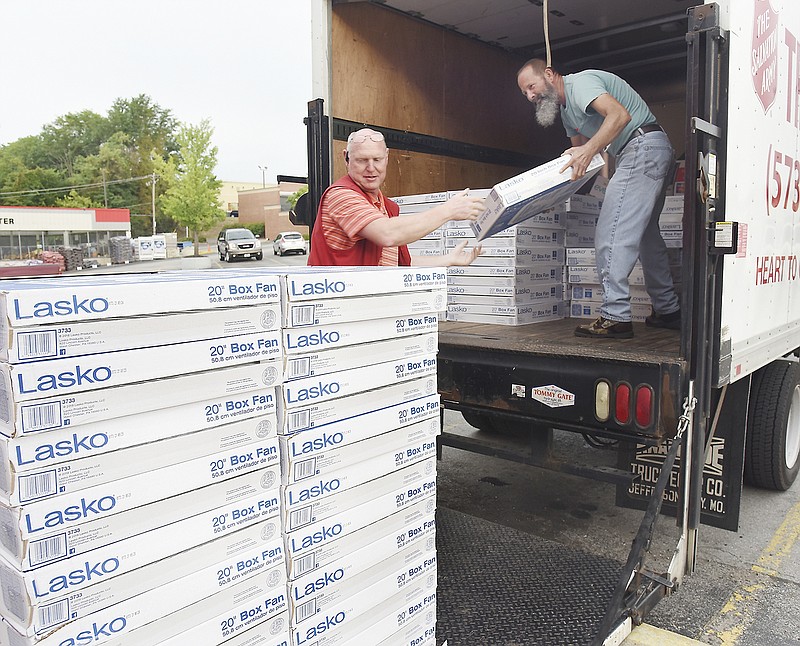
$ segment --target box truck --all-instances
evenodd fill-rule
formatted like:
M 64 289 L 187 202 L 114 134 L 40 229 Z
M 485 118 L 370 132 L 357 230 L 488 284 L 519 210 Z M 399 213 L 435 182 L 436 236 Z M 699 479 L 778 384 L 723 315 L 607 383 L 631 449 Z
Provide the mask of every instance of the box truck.
M 680 332 L 635 323 L 633 340 L 576 339 L 574 318 L 516 326 L 447 321 L 440 324 L 438 386 L 444 408 L 461 412 L 480 434 L 443 433 L 441 443 L 614 482 L 617 504 L 646 511 L 594 641 L 615 643 L 694 570 L 701 524 L 737 530 L 742 482 L 781 491 L 791 487 L 800 466 L 800 214 L 800 5 L 793 0 L 724 0 L 699 6 L 691 0 L 652 0 L 648 3 L 540 0 L 383 0 L 371 2 L 313 1 L 314 93 L 307 116 L 311 213 L 328 183 L 345 173 L 342 155 L 348 134 L 366 125 L 383 132 L 391 152 L 384 194 L 400 196 L 491 186 L 560 155 L 570 145 L 561 127 L 539 128 L 516 82 L 516 71 L 529 59 L 551 57 L 551 65 L 564 75 L 593 67 L 623 76 L 645 99 L 672 142 L 681 163 L 671 203 L 682 205 L 682 254 L 675 278 L 680 290 L 682 318 Z M 592 442 L 617 447 L 617 468 L 591 469 L 549 456 L 553 429 L 579 432 Z M 643 565 L 657 515 L 667 512 L 675 516 L 681 533 L 670 564 L 654 573 Z M 525 453 L 493 446 L 488 438 L 523 429 L 533 449 Z

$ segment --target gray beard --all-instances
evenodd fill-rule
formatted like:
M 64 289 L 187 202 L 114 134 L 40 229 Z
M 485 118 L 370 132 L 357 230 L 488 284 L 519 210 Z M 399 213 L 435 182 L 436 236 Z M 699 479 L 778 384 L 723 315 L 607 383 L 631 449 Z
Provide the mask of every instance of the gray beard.
M 555 122 L 560 112 L 560 105 L 557 97 L 553 95 L 543 95 L 539 102 L 536 103 L 535 112 L 536 121 L 540 126 L 547 127 L 552 126 Z

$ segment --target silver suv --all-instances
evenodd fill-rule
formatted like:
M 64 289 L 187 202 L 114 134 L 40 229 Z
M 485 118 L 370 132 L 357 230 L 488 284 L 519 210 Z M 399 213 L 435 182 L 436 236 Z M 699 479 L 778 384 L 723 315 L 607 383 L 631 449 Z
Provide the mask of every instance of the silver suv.
M 254 258 L 260 261 L 263 257 L 261 244 L 261 240 L 254 235 L 249 229 L 243 228 L 229 228 L 221 231 L 218 237 L 218 251 L 220 259 L 230 263 L 236 258 Z

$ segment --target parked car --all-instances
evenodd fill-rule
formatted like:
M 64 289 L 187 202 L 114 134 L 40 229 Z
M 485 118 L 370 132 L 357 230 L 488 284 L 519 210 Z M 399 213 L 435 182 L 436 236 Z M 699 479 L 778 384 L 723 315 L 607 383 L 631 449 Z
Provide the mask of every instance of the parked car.
M 229 228 L 221 231 L 218 237 L 218 251 L 220 259 L 230 263 L 236 258 L 254 258 L 259 261 L 263 258 L 263 254 L 261 240 L 248 229 L 244 228 Z
M 273 249 L 274 255 L 284 255 L 288 253 L 294 253 L 307 254 L 307 243 L 301 234 L 296 232 L 280 232 L 275 238 L 273 242 Z

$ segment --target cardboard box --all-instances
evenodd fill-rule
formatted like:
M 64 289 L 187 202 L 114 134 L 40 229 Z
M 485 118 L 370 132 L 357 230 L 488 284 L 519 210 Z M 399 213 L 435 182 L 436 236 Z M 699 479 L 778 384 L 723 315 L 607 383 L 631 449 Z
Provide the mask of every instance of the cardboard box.
M 225 434 L 225 428 L 220 425 L 266 416 L 260 423 L 261 432 L 277 432 L 276 403 L 276 388 L 265 388 L 242 395 L 223 397 L 191 404 L 141 413 L 110 420 L 55 430 L 13 438 L 0 436 L 0 463 L 12 465 L 7 473 L 17 473 L 38 466 L 62 462 L 89 454 L 102 454 L 217 427 Z
M 288 381 L 353 369 L 363 366 L 365 352 L 372 362 L 379 363 L 426 354 L 436 353 L 438 349 L 438 332 L 434 331 L 424 334 L 420 334 L 383 341 L 360 344 L 357 353 L 349 346 L 316 352 L 309 352 L 287 356 L 284 381 Z M 430 314 L 424 316 L 430 319 Z
M 510 234 L 505 231 L 506 235 L 497 235 L 490 238 L 478 239 L 476 235 L 474 239 L 467 238 L 467 240 L 476 240 L 472 246 L 480 244 L 484 250 L 495 248 L 501 248 L 510 249 L 515 248 L 548 245 L 563 246 L 565 242 L 565 232 L 563 228 L 543 227 L 517 227 L 509 230 Z M 444 244 L 447 250 L 452 249 L 464 240 L 456 237 L 445 237 Z
M 425 251 L 439 253 L 445 253 L 445 247 L 444 240 L 441 238 L 429 239 L 431 238 L 423 238 L 419 240 L 411 243 L 407 244 L 409 251 L 413 254 Z
M 287 484 L 303 479 L 308 473 L 315 474 L 341 453 L 341 464 L 348 460 L 354 460 L 363 455 L 368 458 L 371 445 L 362 443 L 372 438 L 379 437 L 392 431 L 412 442 L 427 435 L 428 431 L 425 426 L 417 427 L 417 422 L 430 421 L 439 427 L 440 401 L 438 393 L 407 402 L 396 404 L 364 413 L 358 413 L 348 418 L 331 422 L 323 426 L 290 435 L 280 436 L 282 483 Z
M 319 637 L 316 643 L 320 646 L 331 646 L 344 639 L 350 625 L 362 615 L 368 615 L 370 624 L 374 624 L 375 618 L 371 613 L 375 606 L 393 596 L 389 591 L 389 585 L 396 582 L 391 581 L 387 583 L 376 584 L 359 593 L 354 594 L 347 599 L 327 610 L 314 615 L 311 621 L 293 623 L 292 632 L 296 644 L 301 644 L 310 637 Z M 417 599 L 422 595 L 436 595 L 436 572 L 435 567 L 402 589 L 410 599 Z M 369 630 L 372 638 L 381 639 L 385 635 Z M 332 626 L 331 631 L 327 629 L 319 636 L 319 626 Z M 412 607 L 418 602 L 412 602 Z
M 575 265 L 596 267 L 596 252 L 593 247 L 589 248 L 579 248 L 568 247 L 566 250 L 566 264 L 570 266 Z
M 276 358 L 282 355 L 280 331 L 271 331 L 230 337 L 153 347 L 14 365 L 0 362 L 0 371 L 6 391 L 13 394 L 13 401 L 18 402 L 56 395 L 62 395 L 207 370 L 225 365 L 234 365 Z
M 597 173 L 604 164 L 601 155 L 595 155 L 592 161 L 587 168 L 585 176 L 575 181 L 571 179 L 572 170 L 560 171 L 570 159 L 565 155 L 495 185 L 486 200 L 487 210 L 472 224 L 479 241 L 497 232 L 524 221 L 528 218 L 561 204 Z
M 603 200 L 597 197 L 586 195 L 575 194 L 565 200 L 564 206 L 565 212 L 580 213 L 594 215 L 599 215 L 602 205 Z
M 307 527 L 366 503 L 374 503 L 385 507 L 387 515 L 429 494 L 436 486 L 435 459 L 428 453 L 422 461 L 375 477 L 375 470 L 363 469 L 357 464 L 349 468 L 352 485 L 339 491 L 334 490 L 330 495 L 321 495 L 334 487 L 343 486 L 332 478 L 291 485 L 295 498 L 284 493 L 282 514 L 288 542 L 296 543 Z M 371 459 L 370 463 L 380 462 Z M 321 483 L 314 487 L 313 482 Z
M 375 481 L 337 496 L 331 496 L 325 505 L 316 504 L 316 512 L 326 517 L 314 522 L 315 506 L 310 505 L 303 509 L 298 509 L 285 528 L 285 539 L 288 559 L 296 558 L 310 550 L 332 542 L 407 507 L 420 500 L 435 497 L 436 485 L 434 459 L 385 476 L 379 482 Z M 410 473 L 411 481 L 404 481 Z
M 603 293 L 601 285 L 578 285 L 570 287 L 570 300 L 581 303 L 588 302 L 596 302 L 601 303 L 603 299 Z M 651 300 L 644 286 L 634 286 L 629 287 L 630 293 L 630 300 L 631 304 L 647 305 L 651 304 Z
M 232 450 L 223 450 L 212 456 L 206 456 L 111 482 L 41 500 L 22 506 L 8 506 L 0 503 L 0 515 L 19 532 L 26 532 L 28 536 L 43 535 L 50 530 L 66 530 L 83 522 L 119 513 L 143 505 L 173 496 L 245 473 L 260 470 L 274 463 L 279 463 L 278 441 L 275 437 Z M 54 480 L 43 483 L 47 488 L 55 485 Z
M 423 615 L 419 616 L 412 622 L 404 626 L 384 640 L 379 643 L 375 646 L 436 646 L 436 616 L 435 603 L 432 607 L 428 607 Z M 348 646 L 356 646 L 355 641 Z M 364 634 L 364 639 L 368 636 Z
M 499 296 L 477 295 L 455 294 L 451 295 L 449 305 L 476 305 L 489 306 L 512 307 L 531 304 L 564 300 L 564 292 L 563 285 L 557 285 L 545 286 L 532 290 L 527 294 L 515 296 Z
M 194 419 L 211 418 L 210 422 L 221 423 L 229 419 L 226 401 L 229 396 L 243 395 L 281 382 L 283 371 L 282 359 L 257 362 L 121 386 L 81 392 L 73 394 L 35 399 L 13 405 L 9 411 L 10 417 L 0 416 L 0 433 L 12 437 L 59 429 L 69 429 L 106 420 L 188 406 L 168 414 L 184 415 L 191 411 Z
M 75 434 L 64 442 L 52 443 L 46 435 L 23 439 L 39 440 L 33 452 L 22 454 L 18 449 L 8 453 L 8 443 L 18 441 L 3 439 L 0 443 L 0 498 L 10 505 L 23 504 L 44 498 L 68 493 L 195 459 L 237 449 L 276 435 L 277 419 L 274 413 L 263 417 L 242 420 L 214 428 L 129 447 L 118 451 L 102 452 L 109 441 L 109 433 L 97 433 L 90 436 Z
M 290 614 L 295 628 L 306 627 L 326 618 L 345 613 L 347 619 L 338 626 L 343 626 L 361 613 L 371 610 L 376 604 L 376 600 L 388 598 L 400 590 L 407 589 L 424 580 L 429 591 L 436 589 L 436 550 L 418 552 L 415 545 L 401 552 L 369 568 L 356 572 L 350 572 L 341 562 L 318 574 L 325 583 L 317 587 L 318 578 L 297 581 L 302 587 L 290 583 L 288 590 Z
M 341 323 L 295 329 L 284 329 L 282 333 L 285 354 L 290 355 L 294 354 L 320 351 L 343 346 L 349 346 L 438 331 L 438 315 L 434 311 L 424 314 Z
M 278 566 L 244 580 L 213 595 L 119 637 L 113 636 L 102 644 L 106 646 L 186 646 L 216 646 L 259 625 L 265 625 L 280 616 L 280 622 L 270 623 L 271 630 L 282 631 L 285 624 L 285 612 L 287 608 L 284 567 Z
M 419 377 L 430 376 L 435 378 L 437 363 L 435 354 L 425 354 L 402 360 L 402 359 L 309 378 L 286 382 L 280 386 L 281 400 L 279 415 L 287 416 L 287 410 L 350 395 L 399 382 L 408 381 Z
M 440 203 L 446 201 L 455 194 L 454 192 L 442 191 L 430 193 L 407 195 L 389 198 L 396 203 L 401 206 L 416 204 L 421 204 L 430 205 L 429 208 L 436 206 L 436 203 Z
M 291 640 L 289 614 L 287 611 L 247 629 L 230 639 L 224 638 L 224 646 L 291 646 Z M 163 642 L 169 646 L 181 646 L 177 636 L 174 641 L 170 640 Z M 213 642 L 202 646 L 217 646 Z M 417 646 L 429 646 L 426 644 L 420 644 Z
M 549 284 L 516 286 L 507 287 L 501 286 L 456 285 L 452 285 L 448 287 L 448 295 L 458 295 L 485 296 L 524 297 L 534 293 L 538 293 L 543 289 L 548 289 L 563 286 L 560 279 Z
M 410 402 L 437 393 L 436 378 L 430 375 L 422 378 L 381 387 L 353 395 L 326 401 L 310 403 L 288 410 L 279 410 L 279 434 L 287 435 L 318 428 L 337 422 L 352 423 L 347 420 L 359 418 L 355 423 L 362 423 L 362 416 L 388 407 Z
M 562 272 L 562 265 L 538 265 L 533 267 L 519 267 L 513 276 L 477 276 L 468 274 L 448 276 L 448 288 L 451 286 L 470 285 L 482 287 L 505 287 L 532 286 L 545 284 L 549 285 L 560 280 Z
M 342 449 L 335 455 L 328 455 L 326 461 L 321 458 L 315 460 L 318 473 L 299 473 L 300 477 L 291 483 L 281 486 L 283 505 L 287 519 L 292 511 L 309 503 L 332 496 L 342 495 L 346 491 L 413 465 L 436 455 L 436 438 L 440 429 L 439 421 L 427 420 L 407 428 L 415 439 L 410 442 L 400 433 L 388 433 L 363 441 L 371 445 L 364 449 L 365 455 L 359 455 L 363 448 L 357 444 L 345 448 L 344 453 L 354 453 L 355 457 L 341 457 Z
M 7 508 L 0 508 L 6 512 L 0 518 L 0 549 L 3 557 L 17 569 L 29 570 L 47 563 L 86 553 L 123 539 L 169 525 L 181 519 L 199 515 L 227 506 L 245 505 L 247 509 L 252 505 L 243 501 L 259 497 L 277 488 L 280 482 L 280 470 L 277 464 L 266 468 L 125 511 L 75 525 L 68 531 L 59 527 L 38 529 L 31 532 L 25 524 L 20 527 L 16 516 Z M 212 514 L 210 522 L 215 530 L 225 531 L 229 524 L 239 522 L 231 516 L 223 519 L 220 514 Z
M 567 231 L 574 230 L 583 230 L 587 231 L 594 230 L 597 224 L 598 219 L 598 215 L 593 215 L 581 213 L 567 212 L 569 213 L 565 213 L 565 222 Z
M 340 627 L 336 626 L 320 635 L 313 625 L 303 632 L 296 629 L 292 631 L 294 644 L 303 644 L 310 639 L 316 639 L 313 646 L 360 646 L 384 639 L 401 628 L 416 620 L 419 616 L 435 617 L 436 592 L 419 583 L 384 600 L 376 600 L 376 605 L 371 608 L 369 612 L 362 612 Z
M 485 323 L 500 325 L 520 325 L 560 319 L 566 316 L 567 308 L 564 303 L 559 301 L 549 305 L 536 303 L 520 307 L 516 313 L 502 314 L 477 313 L 472 311 L 472 306 L 464 306 L 458 305 L 448 306 L 447 320 L 455 321 Z
M 278 276 L 262 273 L 243 274 L 208 270 L 204 272 L 163 272 L 156 274 L 146 274 L 80 277 L 67 276 L 50 279 L 8 281 L 0 291 L 0 321 L 14 328 L 38 325 L 62 325 L 68 322 L 127 317 L 168 312 L 181 312 L 280 302 L 280 290 Z
M 294 268 L 286 276 L 284 282 L 284 296 L 287 302 L 318 300 L 322 298 L 336 298 L 429 290 L 444 287 L 446 283 L 446 274 L 442 268 L 416 267 L 338 267 L 334 269 L 323 267 Z
M 594 248 L 595 244 L 595 228 L 583 227 L 574 227 L 566 229 L 566 247 L 579 247 Z
M 351 552 L 294 580 L 288 582 L 288 594 L 291 608 L 297 608 L 312 599 L 320 602 L 320 595 L 337 588 L 344 586 L 350 587 L 351 581 L 363 573 L 380 569 L 392 571 L 406 567 L 414 566 L 419 562 L 435 556 L 436 552 L 435 536 L 431 533 L 426 540 L 416 540 L 400 548 L 387 549 L 385 541 L 379 550 L 371 550 L 367 547 Z M 302 620 L 300 616 L 295 615 L 294 619 L 297 623 Z M 324 607 L 318 604 L 317 610 Z
M 595 266 L 582 266 L 576 265 L 569 267 L 568 278 L 568 282 L 572 284 L 600 284 L 600 280 Z M 644 285 L 644 276 L 640 263 L 634 266 L 628 280 L 630 285 Z
M 103 319 L 92 321 L 74 322 L 69 325 L 41 325 L 7 330 L 7 334 L 0 336 L 0 360 L 12 363 L 62 358 L 158 346 L 277 330 L 280 324 L 280 303 L 271 303 L 259 306 L 186 313 L 178 313 L 117 319 Z
M 609 180 L 603 175 L 599 173 L 595 176 L 587 195 L 598 199 L 602 201 L 605 197 Z
M 661 212 L 662 214 L 678 214 L 682 216 L 684 209 L 685 196 L 681 193 L 671 196 L 666 196 L 664 206 Z
M 347 527 L 347 532 L 342 537 L 305 550 L 299 556 L 287 553 L 287 570 L 289 580 L 293 580 L 313 572 L 319 571 L 322 567 L 346 557 L 363 558 L 367 563 L 371 559 L 377 559 L 375 562 L 391 557 L 407 546 L 413 544 L 425 543 L 426 547 L 435 546 L 435 498 L 427 497 L 417 502 L 372 522 L 358 522 L 351 527 Z
M 364 429 L 354 424 L 332 424 L 330 430 L 326 427 L 298 435 L 281 437 L 281 448 L 282 484 L 289 485 L 312 477 L 326 475 L 353 464 L 388 454 L 394 455 L 395 467 L 409 465 L 422 451 L 421 446 L 434 440 L 441 432 L 441 420 L 438 416 L 439 400 L 437 395 L 409 404 L 402 404 L 385 410 L 397 411 L 407 415 L 406 419 L 394 419 L 383 425 Z M 364 435 L 369 436 L 354 442 L 354 439 Z M 364 422 L 368 419 L 366 415 L 359 420 Z
M 224 646 L 291 646 L 291 639 L 289 615 L 287 611 L 264 622 L 258 624 L 239 633 L 231 639 L 225 638 Z M 179 642 L 170 640 L 164 643 L 171 646 L 179 646 Z M 205 646 L 216 646 L 214 643 L 202 645 Z M 417 646 L 429 646 L 426 644 L 421 644 Z
M 596 318 L 600 316 L 601 303 L 589 302 L 572 302 L 570 310 L 570 318 Z M 652 311 L 651 305 L 643 305 L 631 304 L 632 317 L 632 321 L 637 322 L 644 322 L 646 317 L 650 315 Z
M 443 286 L 437 289 L 417 291 L 407 293 L 363 296 L 344 299 L 333 298 L 294 303 L 284 303 L 283 326 L 295 328 L 316 325 L 326 325 L 346 322 L 406 316 L 443 311 L 446 300 L 446 288 Z
M 110 622 L 120 615 L 129 619 L 117 633 L 127 632 L 213 594 L 224 587 L 254 575 L 266 568 L 278 566 L 286 568 L 279 521 L 274 518 L 204 542 L 176 541 L 173 550 L 168 543 L 157 546 L 116 544 L 105 549 L 103 554 L 91 553 L 79 562 L 73 559 L 63 562 L 63 568 L 45 567 L 23 577 L 1 564 L 3 579 L 9 593 L 1 604 L 8 622 L 27 637 L 41 636 L 57 628 L 56 633 L 44 639 L 42 643 L 59 646 L 68 635 L 76 635 L 99 621 Z M 170 540 L 177 539 L 177 527 Z

